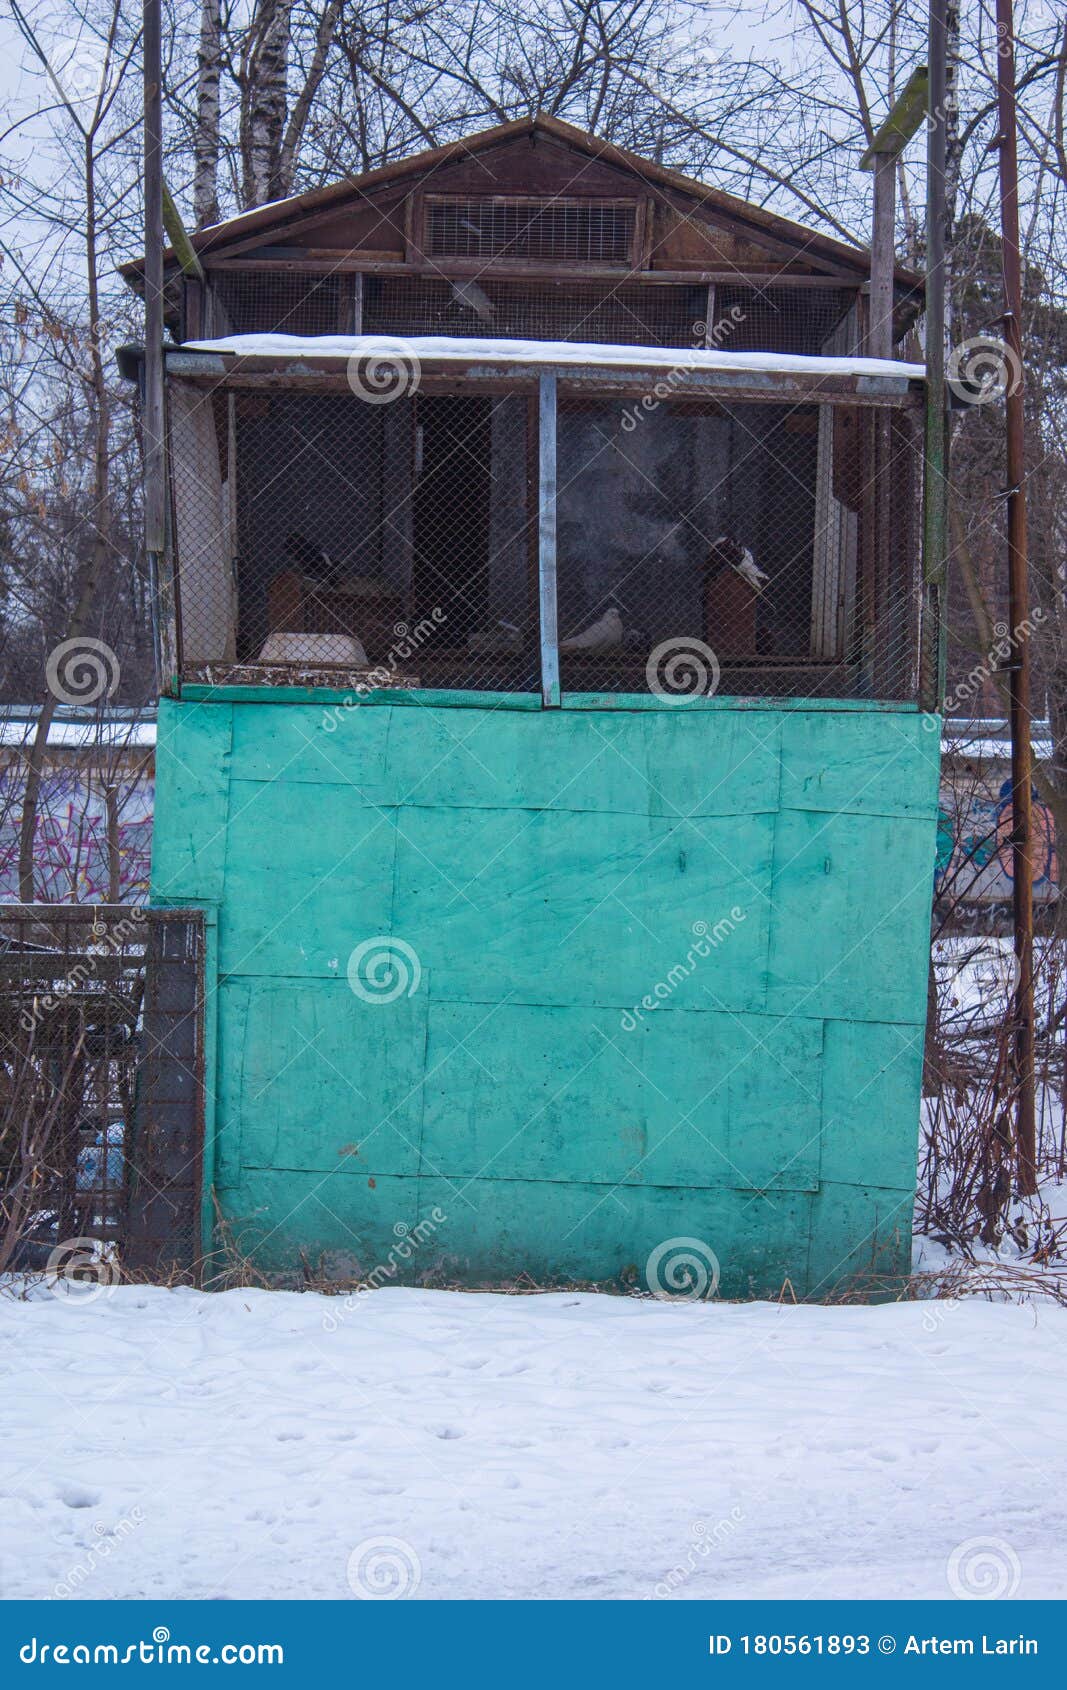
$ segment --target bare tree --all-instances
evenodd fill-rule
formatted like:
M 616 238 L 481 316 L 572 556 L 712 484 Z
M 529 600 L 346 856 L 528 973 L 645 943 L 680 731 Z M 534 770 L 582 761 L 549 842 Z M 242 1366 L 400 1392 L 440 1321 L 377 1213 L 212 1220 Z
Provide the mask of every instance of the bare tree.
M 64 638 L 75 658 L 77 646 L 99 614 L 101 586 L 111 561 L 114 541 L 111 496 L 111 397 L 105 364 L 109 329 L 101 305 L 101 272 L 105 260 L 101 247 L 101 162 L 116 140 L 109 123 L 120 85 L 135 52 L 135 39 L 121 45 L 122 0 L 113 0 L 103 31 L 95 39 L 96 57 L 87 61 L 99 69 L 99 81 L 86 97 L 71 77 L 58 73 L 40 34 L 16 0 L 12 0 L 12 11 L 24 40 L 42 68 L 74 139 L 80 216 L 74 226 L 79 228 L 85 304 L 85 328 L 76 369 L 80 400 L 88 421 L 91 481 L 89 506 L 64 542 L 85 545 L 67 600 Z M 43 694 L 34 735 L 26 751 L 19 850 L 19 896 L 24 903 L 35 899 L 34 844 L 38 800 L 49 732 L 60 694 L 52 685 Z
M 291 39 L 292 0 L 256 0 L 252 24 L 245 40 L 237 77 L 241 91 L 242 200 L 245 207 L 255 207 L 280 196 L 281 159 L 287 109 L 287 85 Z
M 202 0 L 200 34 L 197 55 L 196 120 L 194 139 L 193 215 L 195 227 L 199 229 L 219 221 L 218 174 L 221 142 L 220 83 L 222 71 L 221 56 L 221 15 L 220 0 Z

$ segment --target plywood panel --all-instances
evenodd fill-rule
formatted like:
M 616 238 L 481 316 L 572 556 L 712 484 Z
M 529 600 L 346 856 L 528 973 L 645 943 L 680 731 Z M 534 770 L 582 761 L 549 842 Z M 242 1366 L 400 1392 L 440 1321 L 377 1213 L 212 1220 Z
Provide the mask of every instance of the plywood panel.
M 367 1002 L 353 994 L 344 981 L 276 984 L 256 981 L 250 986 L 245 1021 L 240 1110 L 240 1157 L 242 1167 L 337 1172 L 358 1181 L 384 1174 L 417 1172 L 421 1105 L 418 1081 L 425 1042 L 426 995 L 402 996 L 388 1005 Z
M 773 822 L 766 816 L 715 818 L 683 823 L 616 815 L 502 811 L 408 810 L 403 813 L 397 842 L 396 931 L 420 948 L 424 964 L 434 970 L 438 995 L 490 1003 L 510 994 L 516 1001 L 625 1007 L 638 1002 L 684 963 L 687 975 L 673 990 L 678 1006 L 762 1008 L 765 980 Z M 706 937 L 720 922 L 728 923 L 706 966 L 688 968 L 687 959 L 696 937 Z
M 399 1236 L 439 1212 L 404 1276 L 633 1278 L 663 1240 L 702 1238 L 720 1259 L 725 1294 L 776 1293 L 787 1276 L 799 1295 L 906 1258 L 909 1189 L 914 1172 L 936 798 L 921 721 L 912 714 L 789 709 L 507 711 L 293 703 L 161 705 L 155 895 L 219 904 L 218 1067 L 219 1178 L 224 1211 L 267 1268 L 298 1272 L 301 1252 L 349 1275 L 389 1261 Z M 372 1004 L 350 991 L 345 975 L 352 948 L 373 936 L 410 946 L 419 968 L 414 992 Z
M 782 777 L 781 800 L 783 808 L 891 816 L 928 817 L 938 786 L 940 762 L 939 718 L 919 714 L 853 715 L 844 712 L 828 718 L 802 714 L 785 717 L 782 727 Z
M 933 872 L 931 831 L 928 821 L 783 810 L 776 822 L 767 1008 L 774 1012 L 921 1025 L 924 1019 L 928 934 Z
M 359 940 L 390 931 L 395 835 L 392 814 L 367 805 L 356 787 L 234 781 L 227 841 L 228 894 L 220 922 L 220 959 L 223 973 L 343 979 L 348 955 Z
M 222 899 L 228 817 L 232 714 L 229 704 L 191 706 L 163 697 L 158 706 L 155 802 L 151 878 L 153 902 L 175 904 L 186 900 L 216 902 Z
M 604 1011 L 506 1005 L 490 1010 L 482 1005 L 430 1004 L 424 1108 L 423 1171 L 458 1179 L 534 1179 L 747 1190 L 815 1190 L 819 1168 L 821 1023 L 661 1009 L 631 1028 Z

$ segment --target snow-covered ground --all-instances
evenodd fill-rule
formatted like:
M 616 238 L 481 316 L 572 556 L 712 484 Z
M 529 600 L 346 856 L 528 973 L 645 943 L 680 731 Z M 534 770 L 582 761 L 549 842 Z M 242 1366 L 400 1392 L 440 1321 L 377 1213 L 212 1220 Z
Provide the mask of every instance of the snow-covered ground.
M 969 1301 L 844 1308 L 675 1303 L 571 1293 L 529 1297 L 386 1289 L 347 1299 L 249 1290 L 219 1295 L 120 1286 L 98 1294 L 0 1299 L 0 1594 L 6 1597 L 343 1597 L 400 1591 L 422 1598 L 501 1597 L 651 1598 L 1061 1595 L 1067 1580 L 1067 1459 L 1062 1432 L 1067 1386 L 1067 1309 Z

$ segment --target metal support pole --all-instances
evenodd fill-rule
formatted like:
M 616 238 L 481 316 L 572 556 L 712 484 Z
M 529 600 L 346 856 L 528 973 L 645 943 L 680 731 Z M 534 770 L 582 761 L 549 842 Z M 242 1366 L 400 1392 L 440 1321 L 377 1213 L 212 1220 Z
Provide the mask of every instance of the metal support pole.
M 150 577 L 158 594 L 163 578 L 162 558 L 165 544 L 165 479 L 163 375 L 163 211 L 161 75 L 161 0 L 143 0 L 143 94 L 145 281 L 145 372 L 142 422 L 144 461 L 144 530 Z M 157 686 L 164 678 L 157 674 Z
M 1029 643 L 1021 629 L 1029 614 L 1022 313 L 1022 279 L 1019 226 L 1014 32 L 1012 0 L 996 0 L 999 169 L 1007 384 L 1006 393 L 1007 518 L 1009 609 L 1012 648 L 1008 673 L 1011 731 L 1013 920 L 1017 979 L 1015 1001 L 1016 1156 L 1019 1192 L 1027 1196 L 1037 1190 L 1034 1053 L 1031 710 Z
M 539 581 L 540 641 L 542 701 L 545 707 L 559 707 L 561 700 L 558 646 L 556 556 L 557 450 L 557 383 L 555 375 L 541 375 L 539 383 L 539 524 L 538 569 Z
M 929 93 L 925 300 L 927 369 L 924 449 L 922 646 L 920 656 L 920 703 L 925 710 L 937 712 L 943 705 L 945 673 L 945 636 L 943 612 L 948 536 L 948 443 L 945 330 L 946 322 L 945 258 L 946 242 L 946 198 L 947 0 L 931 0 L 929 19 Z

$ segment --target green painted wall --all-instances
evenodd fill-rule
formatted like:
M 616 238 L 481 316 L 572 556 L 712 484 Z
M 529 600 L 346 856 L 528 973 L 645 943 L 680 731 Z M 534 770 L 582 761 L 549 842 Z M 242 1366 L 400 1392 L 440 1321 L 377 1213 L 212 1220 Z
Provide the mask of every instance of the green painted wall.
M 776 1292 L 787 1275 L 799 1294 L 822 1295 L 854 1271 L 896 1272 L 908 1265 L 937 804 L 938 723 L 909 710 L 712 702 L 715 706 L 529 708 L 529 700 L 445 702 L 439 694 L 381 695 L 360 706 L 277 694 L 161 701 L 153 878 L 155 902 L 206 905 L 211 915 L 209 1172 L 237 1237 L 270 1270 L 293 1270 L 301 1249 L 339 1273 L 434 1270 L 480 1281 L 519 1274 L 606 1279 L 636 1268 L 666 1239 L 698 1238 L 719 1258 L 725 1295 Z M 413 993 L 348 984 L 352 950 L 374 937 L 403 947 Z

